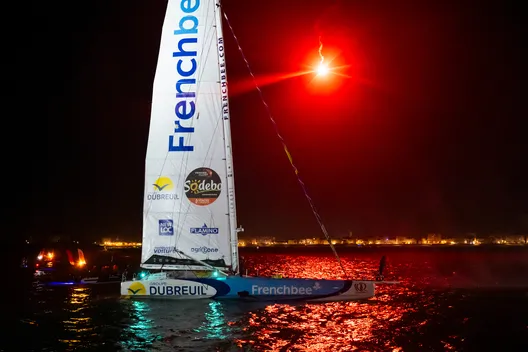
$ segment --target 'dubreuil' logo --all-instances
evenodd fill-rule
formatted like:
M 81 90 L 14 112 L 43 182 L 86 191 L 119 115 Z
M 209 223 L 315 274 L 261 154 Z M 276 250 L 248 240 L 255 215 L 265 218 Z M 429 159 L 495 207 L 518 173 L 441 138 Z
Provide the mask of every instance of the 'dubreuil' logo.
M 170 178 L 162 176 L 163 177 L 160 177 L 154 182 L 153 187 L 154 185 L 154 190 L 161 191 L 165 190 L 166 191 L 172 190 L 174 187 L 172 180 Z
M 175 192 L 174 188 L 174 184 L 170 178 L 165 176 L 161 176 L 152 184 L 153 188 L 153 192 L 147 193 L 147 200 L 174 200 L 179 199 Z
M 144 285 L 139 282 L 134 282 L 129 286 L 128 291 L 129 293 L 133 295 L 144 295 L 146 294 L 146 290 L 144 286 Z
M 201 206 L 206 206 L 213 203 L 219 196 L 221 192 L 221 180 L 219 175 L 212 169 L 206 167 L 202 167 L 194 170 L 188 175 L 184 184 L 184 192 L 189 200 L 196 205 Z

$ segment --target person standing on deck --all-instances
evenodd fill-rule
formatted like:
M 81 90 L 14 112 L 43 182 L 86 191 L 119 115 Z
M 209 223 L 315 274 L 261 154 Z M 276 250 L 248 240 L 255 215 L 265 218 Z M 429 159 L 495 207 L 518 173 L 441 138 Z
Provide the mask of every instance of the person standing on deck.
M 244 272 L 245 268 L 244 263 L 244 257 L 242 256 L 240 256 L 239 261 L 239 276 L 244 276 Z
M 384 277 L 383 272 L 386 265 L 386 259 L 385 255 L 381 257 L 380 264 L 378 274 L 376 278 L 377 281 L 383 281 Z

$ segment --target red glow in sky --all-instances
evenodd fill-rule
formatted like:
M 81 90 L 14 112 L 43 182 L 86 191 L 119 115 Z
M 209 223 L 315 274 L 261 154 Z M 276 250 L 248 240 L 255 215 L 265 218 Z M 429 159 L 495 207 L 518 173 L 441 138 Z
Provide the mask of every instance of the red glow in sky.
M 527 206 L 526 142 L 519 127 L 524 106 L 519 72 L 523 71 L 520 9 L 506 2 L 421 2 L 336 1 L 329 4 L 307 0 L 227 1 L 222 3 L 258 83 L 310 193 L 331 233 L 354 231 L 362 235 L 448 233 L 517 231 L 526 234 Z M 25 190 L 17 190 L 17 197 L 24 200 L 19 214 L 27 236 L 71 234 L 72 224 L 85 224 L 75 234 L 96 240 L 104 233 L 115 233 L 135 241 L 141 238 L 142 217 L 135 215 L 142 206 L 145 152 L 151 111 L 153 79 L 159 51 L 160 31 L 166 11 L 166 2 L 150 2 L 148 7 L 132 1 L 125 8 L 115 1 L 104 7 L 91 6 L 74 18 L 65 15 L 59 2 L 38 5 L 30 20 L 46 35 L 37 37 L 21 49 L 16 63 L 22 68 L 31 66 L 35 52 L 50 51 L 41 61 L 47 68 L 38 72 L 38 80 L 47 82 L 47 88 L 34 95 L 24 114 L 42 117 L 26 137 L 46 143 L 32 168 L 41 170 L 46 177 Z M 285 238 L 321 234 L 261 103 L 232 33 L 224 28 L 237 193 L 238 219 L 252 235 Z M 64 178 L 74 178 L 83 185 L 83 192 L 62 186 Z M 128 170 L 119 188 L 105 181 Z M 328 65 L 328 75 L 317 75 L 316 69 L 322 61 Z M 23 81 L 34 79 L 34 72 L 22 69 Z M 28 102 L 26 94 L 19 94 L 20 106 Z M 122 158 L 107 152 L 123 149 Z M 274 220 L 265 222 L 262 214 Z

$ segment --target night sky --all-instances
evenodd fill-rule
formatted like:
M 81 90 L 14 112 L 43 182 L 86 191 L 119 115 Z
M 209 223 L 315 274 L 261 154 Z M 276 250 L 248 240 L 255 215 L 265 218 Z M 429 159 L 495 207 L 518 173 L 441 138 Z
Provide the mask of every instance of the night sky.
M 317 64 L 320 35 L 326 61 L 335 57 L 332 66 L 347 65 L 339 73 L 321 81 L 311 74 L 266 85 L 262 90 L 286 143 L 331 236 L 339 236 L 352 231 L 358 235 L 422 235 L 429 232 L 448 234 L 528 231 L 528 150 L 522 118 L 527 116 L 520 83 L 526 79 L 521 40 L 523 36 L 521 6 L 507 1 L 375 1 L 355 0 L 333 1 L 286 0 L 244 1 L 224 0 L 223 5 L 255 74 L 261 78 L 301 71 Z M 10 215 L 20 225 L 16 233 L 22 236 L 72 235 L 85 240 L 111 237 L 134 240 L 141 239 L 143 180 L 152 88 L 166 1 L 96 0 L 92 1 L 36 2 L 26 4 L 24 21 L 19 24 L 15 55 L 18 78 L 15 84 L 18 110 L 6 135 L 19 140 L 12 161 L 15 178 Z M 247 235 L 268 235 L 286 239 L 322 235 L 255 89 L 244 89 L 250 77 L 228 27 L 224 25 L 229 80 L 238 218 Z

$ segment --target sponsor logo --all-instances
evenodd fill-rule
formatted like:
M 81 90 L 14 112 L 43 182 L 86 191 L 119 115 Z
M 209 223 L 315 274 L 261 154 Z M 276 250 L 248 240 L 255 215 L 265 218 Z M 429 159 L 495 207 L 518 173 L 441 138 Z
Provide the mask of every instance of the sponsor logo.
M 218 174 L 212 169 L 206 167 L 202 167 L 194 170 L 188 175 L 184 184 L 184 191 L 187 198 L 196 205 L 201 206 L 206 206 L 212 204 L 219 196 L 221 192 L 221 180 Z
M 173 236 L 174 234 L 173 224 L 173 220 L 169 219 L 160 219 L 159 222 L 159 235 L 162 236 Z
M 168 143 L 168 152 L 190 152 L 194 151 L 194 146 L 190 144 L 192 135 L 195 131 L 192 121 L 196 114 L 196 76 L 198 65 L 197 61 L 198 51 L 203 43 L 198 44 L 198 38 L 199 18 L 193 14 L 200 8 L 200 1 L 193 1 L 181 0 L 180 7 L 182 13 L 180 18 L 173 19 L 178 24 L 173 33 L 176 38 L 168 43 L 162 43 L 162 45 L 173 45 L 172 58 L 178 60 L 171 65 L 176 68 L 176 77 L 174 82 L 163 88 L 175 87 L 176 91 L 174 106 L 174 124 L 170 129 Z
M 146 290 L 143 284 L 139 282 L 134 282 L 129 286 L 128 291 L 129 293 L 133 295 L 144 295 L 146 294 Z
M 354 283 L 354 288 L 357 293 L 363 293 L 367 292 L 367 287 L 366 283 L 360 282 L 358 283 Z
M 166 285 L 157 285 L 151 284 L 149 287 L 149 291 L 150 295 L 172 296 L 176 295 L 177 296 L 203 296 L 208 295 L 206 286 L 190 285 L 176 285 L 172 286 Z
M 284 285 L 280 286 L 271 286 L 273 287 L 266 286 L 252 285 L 252 295 L 310 295 L 314 292 L 311 287 L 300 287 Z
M 178 198 L 174 190 L 174 185 L 172 181 L 169 177 L 161 176 L 152 184 L 153 188 L 153 192 L 147 193 L 147 200 L 177 200 Z
M 205 224 L 201 227 L 198 227 L 190 228 L 190 233 L 193 234 L 200 234 L 204 236 L 210 234 L 217 234 L 219 233 L 219 229 L 215 227 L 209 227 L 204 223 Z
M 197 270 L 193 271 L 193 273 L 196 277 L 201 278 L 207 278 L 211 277 L 213 272 L 212 271 L 202 270 Z
M 218 46 L 217 44 L 218 51 L 218 55 L 220 71 L 220 79 L 222 99 L 222 114 L 224 120 L 229 120 L 228 94 L 225 57 L 224 49 L 223 36 L 218 39 Z
M 212 253 L 216 253 L 220 250 L 217 248 L 213 248 L 202 246 L 203 247 L 199 247 L 191 248 L 191 252 L 194 253 L 200 253 L 207 254 Z
M 157 254 L 166 254 L 177 253 L 178 251 L 176 247 L 155 247 L 154 249 L 154 253 Z

